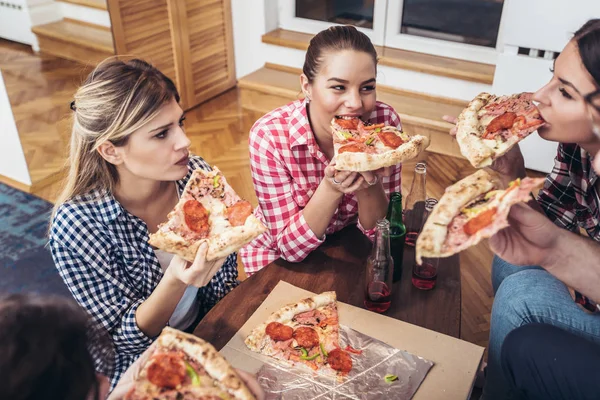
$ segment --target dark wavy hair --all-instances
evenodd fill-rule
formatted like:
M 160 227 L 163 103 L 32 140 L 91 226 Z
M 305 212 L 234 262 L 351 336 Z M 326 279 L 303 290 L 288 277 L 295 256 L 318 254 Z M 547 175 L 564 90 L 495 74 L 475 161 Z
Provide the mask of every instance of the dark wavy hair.
M 100 360 L 100 372 L 109 374 L 114 358 L 112 347 L 107 334 L 92 323 L 87 313 L 71 299 L 30 294 L 12 294 L 0 298 L 0 399 L 23 400 L 53 399 L 68 400 L 86 400 L 91 393 L 96 400 L 99 400 L 99 388 L 94 359 Z

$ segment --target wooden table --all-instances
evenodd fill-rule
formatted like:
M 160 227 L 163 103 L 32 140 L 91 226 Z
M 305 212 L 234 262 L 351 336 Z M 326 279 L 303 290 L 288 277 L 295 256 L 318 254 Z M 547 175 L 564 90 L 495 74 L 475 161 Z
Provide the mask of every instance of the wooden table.
M 366 261 L 372 246 L 370 241 L 355 227 L 348 227 L 334 235 L 329 236 L 325 243 L 307 257 L 302 263 L 291 263 L 279 259 L 244 281 L 224 298 L 207 314 L 196 328 L 194 334 L 210 342 L 218 349 L 223 348 L 261 304 L 276 285 L 281 280 L 315 293 L 319 293 L 330 290 L 336 290 L 338 301 L 364 308 L 364 296 Z M 440 260 L 437 284 L 433 290 L 425 291 L 414 288 L 411 283 L 412 266 L 414 261 L 414 249 L 406 247 L 404 253 L 403 274 L 401 282 L 394 283 L 391 308 L 383 314 L 397 319 L 458 338 L 460 334 L 461 300 L 460 268 L 458 255 Z

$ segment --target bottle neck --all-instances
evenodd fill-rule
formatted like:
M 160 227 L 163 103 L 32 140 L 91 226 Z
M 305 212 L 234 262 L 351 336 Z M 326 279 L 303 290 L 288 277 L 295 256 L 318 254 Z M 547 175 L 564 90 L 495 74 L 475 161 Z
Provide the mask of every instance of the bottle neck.
M 385 228 L 381 229 L 378 228 L 376 231 L 372 254 L 373 259 L 385 259 L 390 257 L 390 233 L 389 228 Z
M 392 234 L 402 233 L 400 232 L 395 232 L 404 228 L 403 215 L 402 200 L 402 196 L 397 193 L 393 193 L 390 200 L 386 217 L 390 224 L 390 230 Z

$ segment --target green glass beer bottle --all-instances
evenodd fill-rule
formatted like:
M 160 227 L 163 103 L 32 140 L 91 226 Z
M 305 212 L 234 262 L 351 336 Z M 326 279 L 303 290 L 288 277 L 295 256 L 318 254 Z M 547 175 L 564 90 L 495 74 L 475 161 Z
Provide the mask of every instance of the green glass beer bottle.
M 401 279 L 403 266 L 403 255 L 406 236 L 406 227 L 403 222 L 402 197 L 401 193 L 395 192 L 391 194 L 386 218 L 390 224 L 390 237 L 391 253 L 394 263 L 393 282 L 397 282 Z

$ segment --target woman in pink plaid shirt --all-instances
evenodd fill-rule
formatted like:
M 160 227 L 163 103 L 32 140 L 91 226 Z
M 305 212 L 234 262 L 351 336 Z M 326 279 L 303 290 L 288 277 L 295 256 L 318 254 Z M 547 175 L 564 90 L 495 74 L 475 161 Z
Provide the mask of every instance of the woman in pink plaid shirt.
M 306 55 L 301 82 L 305 99 L 296 101 L 271 111 L 256 122 L 250 132 L 249 144 L 252 176 L 259 204 L 254 214 L 268 226 L 268 231 L 240 251 L 245 270 L 249 276 L 280 257 L 291 262 L 299 262 L 324 242 L 326 236 L 354 223 L 367 235 L 372 235 L 376 221 L 385 216 L 389 193 L 401 190 L 401 166 L 361 173 L 335 170 L 332 160 L 334 152 L 330 121 L 335 117 L 351 118 L 358 117 L 371 123 L 380 123 L 400 127 L 400 118 L 389 105 L 376 101 L 376 77 L 377 57 L 376 50 L 367 36 L 350 26 L 335 26 L 319 33 L 311 41 Z

